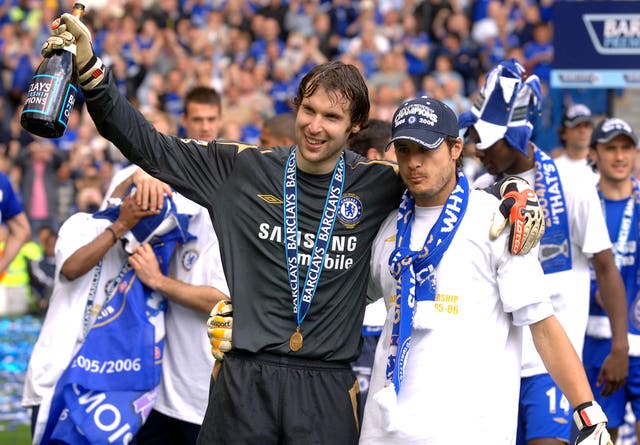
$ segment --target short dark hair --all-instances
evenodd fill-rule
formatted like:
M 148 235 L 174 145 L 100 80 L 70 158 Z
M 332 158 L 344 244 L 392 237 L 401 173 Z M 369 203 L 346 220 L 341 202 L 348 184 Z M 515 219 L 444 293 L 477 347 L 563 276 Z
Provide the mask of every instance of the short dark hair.
M 279 138 L 286 137 L 290 138 L 291 140 L 295 140 L 295 114 L 289 112 L 285 113 L 280 113 L 273 116 L 264 121 L 263 128 L 267 128 L 271 131 L 272 135 Z
M 446 143 L 450 152 L 455 144 L 459 141 L 457 137 L 447 136 L 445 139 L 445 143 Z M 464 149 L 463 149 L 460 154 L 459 158 L 456 161 L 456 168 L 458 169 L 462 169 L 463 167 L 463 161 Z
M 365 81 L 360 72 L 354 65 L 346 64 L 340 61 L 330 61 L 316 66 L 303 77 L 299 85 L 296 97 L 293 102 L 296 111 L 298 110 L 303 99 L 312 95 L 316 91 L 318 87 L 323 87 L 328 92 L 340 93 L 345 99 L 349 101 L 349 109 L 351 117 L 351 124 L 366 125 L 369 118 L 370 104 L 368 88 Z
M 196 86 L 186 93 L 184 100 L 184 106 L 185 114 L 187 109 L 187 105 L 191 103 L 207 104 L 216 106 L 221 108 L 221 97 L 219 93 L 214 89 L 210 87 L 202 86 Z
M 384 154 L 385 149 L 391 138 L 391 123 L 383 120 L 374 118 L 369 120 L 368 125 L 349 140 L 349 149 L 367 158 L 367 152 L 369 148 L 375 148 L 380 154 Z

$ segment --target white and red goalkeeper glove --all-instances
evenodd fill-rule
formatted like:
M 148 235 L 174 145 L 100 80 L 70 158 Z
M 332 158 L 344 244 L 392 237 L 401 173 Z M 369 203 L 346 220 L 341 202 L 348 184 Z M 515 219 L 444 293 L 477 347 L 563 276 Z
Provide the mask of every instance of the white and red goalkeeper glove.
M 593 401 L 581 404 L 574 411 L 573 417 L 579 431 L 575 445 L 614 445 L 606 428 L 608 419 L 600 406 L 597 402 Z

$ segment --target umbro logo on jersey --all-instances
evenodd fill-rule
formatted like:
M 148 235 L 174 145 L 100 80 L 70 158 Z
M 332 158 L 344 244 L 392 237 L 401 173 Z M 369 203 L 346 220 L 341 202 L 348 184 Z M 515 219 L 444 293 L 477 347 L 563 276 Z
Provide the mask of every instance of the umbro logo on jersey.
M 193 142 L 203 146 L 207 146 L 208 145 L 207 142 L 201 140 L 184 138 L 180 140 L 186 144 Z
M 283 204 L 283 201 L 279 198 L 273 195 L 267 194 L 259 194 L 258 197 L 263 200 L 269 204 L 279 204 L 279 205 Z

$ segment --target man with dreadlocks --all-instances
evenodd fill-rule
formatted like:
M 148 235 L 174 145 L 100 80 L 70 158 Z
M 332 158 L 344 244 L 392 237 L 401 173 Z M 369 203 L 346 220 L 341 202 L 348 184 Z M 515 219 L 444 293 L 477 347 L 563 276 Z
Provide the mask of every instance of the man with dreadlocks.
M 603 395 L 611 394 L 624 384 L 628 369 L 627 315 L 624 284 L 615 264 L 610 241 L 595 187 L 590 183 L 575 177 L 562 176 L 552 159 L 530 141 L 534 121 L 537 116 L 541 98 L 539 79 L 535 76 L 524 79 L 524 68 L 513 58 L 501 63 L 489 72 L 479 100 L 470 111 L 461 114 L 459 120 L 460 128 L 468 128 L 468 135 L 476 144 L 476 153 L 488 172 L 476 180 L 474 187 L 486 185 L 505 175 L 519 176 L 532 184 L 545 211 L 546 230 L 540 244 L 538 257 L 544 271 L 545 283 L 550 293 L 556 316 L 563 326 L 577 351 L 582 351 L 589 306 L 589 261 L 593 266 L 605 309 L 610 321 L 613 335 L 612 348 L 603 365 L 599 378 Z M 571 406 L 545 368 L 530 336 L 525 329 L 521 378 L 518 444 L 555 445 L 569 441 Z M 597 403 L 586 408 L 592 423 L 605 416 Z M 579 427 L 585 423 L 583 416 L 575 416 Z M 574 407 L 581 414 L 583 407 Z

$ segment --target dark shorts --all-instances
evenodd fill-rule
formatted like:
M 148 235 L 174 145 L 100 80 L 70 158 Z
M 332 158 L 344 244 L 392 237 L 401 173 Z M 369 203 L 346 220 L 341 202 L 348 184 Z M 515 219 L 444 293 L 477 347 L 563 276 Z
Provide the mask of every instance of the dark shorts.
M 351 364 L 352 369 L 359 383 L 361 399 L 359 410 L 359 419 L 361 424 L 365 407 L 373 365 L 375 356 L 375 352 L 380 335 L 365 335 L 363 338 L 363 342 L 361 352 L 358 358 L 353 362 Z
M 359 432 L 358 412 L 359 396 L 359 387 L 348 363 L 337 364 L 270 354 L 253 354 L 233 352 L 227 353 L 216 380 L 211 387 L 208 406 L 198 439 L 199 445 L 250 444 L 310 444 L 357 444 Z
M 130 444 L 131 445 L 195 445 L 200 427 L 200 425 L 194 424 L 170 417 L 152 409 L 149 416 Z

